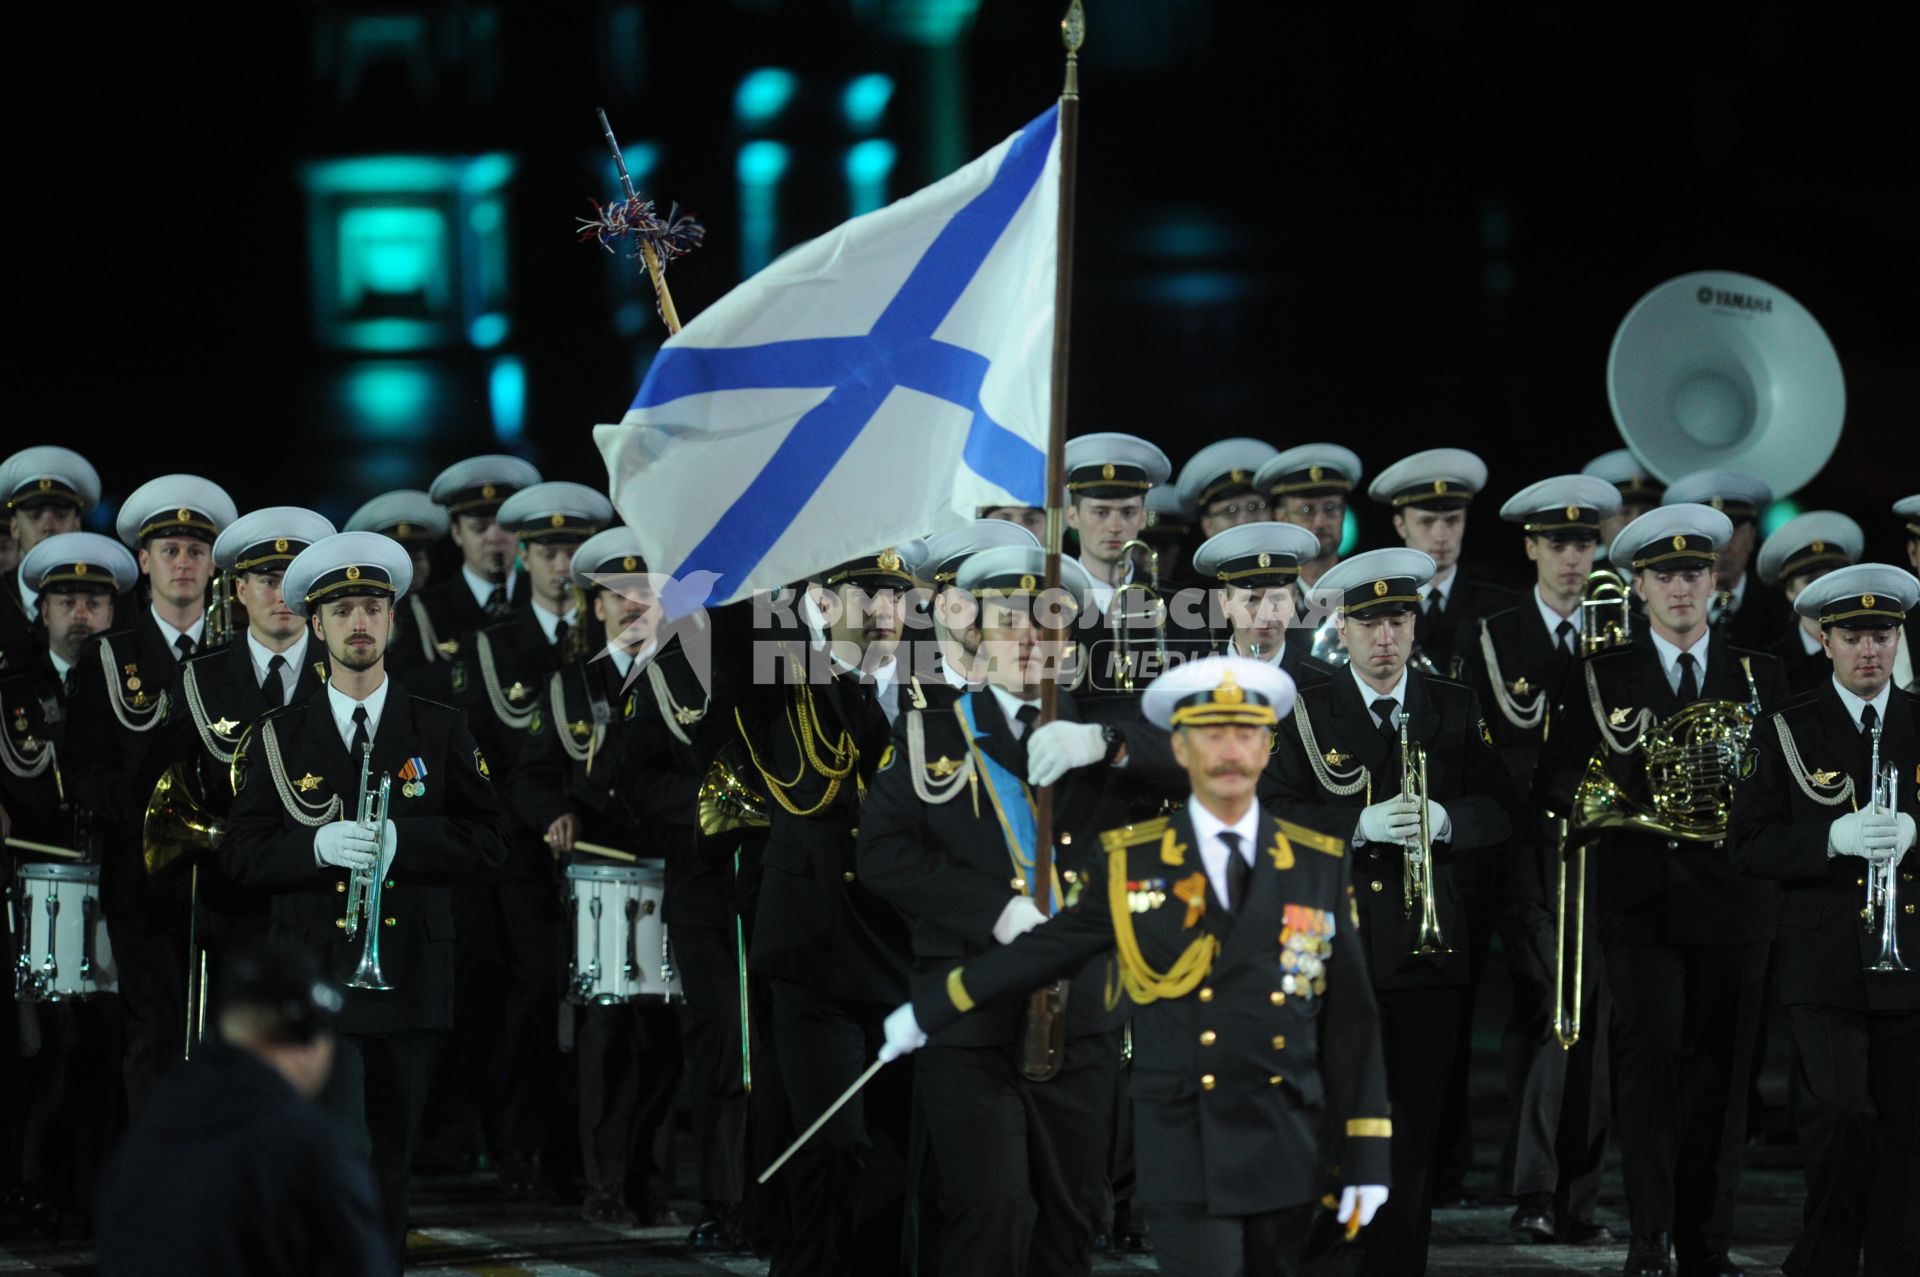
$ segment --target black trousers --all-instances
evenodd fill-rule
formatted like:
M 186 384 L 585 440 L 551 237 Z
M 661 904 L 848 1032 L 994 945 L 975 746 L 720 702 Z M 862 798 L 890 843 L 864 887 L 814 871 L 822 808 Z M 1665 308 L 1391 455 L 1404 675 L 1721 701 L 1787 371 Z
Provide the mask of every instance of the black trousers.
M 1556 959 L 1560 941 L 1554 915 L 1533 903 L 1519 905 L 1510 900 L 1503 926 L 1503 943 L 1514 988 L 1513 1006 L 1503 1033 L 1502 1054 L 1509 1101 L 1507 1134 L 1502 1157 L 1502 1185 L 1512 1195 L 1551 1194 L 1560 1222 L 1594 1220 L 1612 1111 L 1611 1055 L 1608 1044 L 1613 1008 L 1596 926 L 1588 932 L 1582 976 L 1580 1038 L 1571 1049 L 1561 1047 L 1554 1033 Z M 1568 943 L 1566 961 L 1573 962 L 1574 945 Z
M 906 1154 L 911 1112 L 912 1068 L 897 1066 L 883 1070 L 833 1117 L 780 1171 L 787 1216 L 786 1235 L 777 1242 L 769 1277 L 812 1277 L 816 1274 L 893 1274 L 901 1271 Z M 884 1040 L 882 1023 L 892 1007 L 842 1001 L 808 986 L 775 979 L 770 986 L 775 1061 L 784 1087 L 794 1134 L 804 1130 L 866 1069 Z
M 5 1166 L 28 1188 L 29 1199 L 66 1211 L 90 1211 L 94 1207 L 97 1179 L 108 1153 L 125 1128 L 126 1111 L 122 1088 L 126 1015 L 116 999 L 108 997 L 61 1003 L 26 1004 L 0 1003 L 14 1017 L 8 1028 L 19 1027 L 16 1052 L 7 1081 L 5 1125 L 17 1137 L 18 1163 Z
M 1358 1270 L 1365 1277 L 1418 1277 L 1425 1272 L 1435 1189 L 1435 1169 L 1451 1059 L 1459 1029 L 1464 987 L 1385 990 L 1377 993 L 1393 1126 L 1390 1197 L 1360 1238 L 1364 1249 Z M 1156 1246 L 1159 1239 L 1158 1212 L 1154 1213 Z
M 1094 1212 L 1102 1198 L 1120 1046 L 1118 1031 L 1071 1040 L 1060 1074 L 1045 1082 L 1030 1082 L 1019 1074 L 1014 1046 L 924 1048 L 914 1056 L 915 1078 L 939 1186 L 941 1225 L 938 1250 L 940 1277 L 1068 1277 L 1091 1272 L 1091 1239 L 1099 1221 Z
M 126 1017 L 126 1050 L 123 1073 L 129 1111 L 136 1116 L 160 1077 L 182 1058 L 184 1048 L 187 953 L 188 942 L 184 904 L 178 920 L 150 908 L 122 907 L 107 912 L 109 936 L 117 969 L 119 998 Z
M 1613 1029 L 1615 1114 L 1633 1234 L 1672 1232 L 1676 1259 L 1683 1268 L 1729 1247 L 1745 1137 L 1748 1069 L 1758 1029 L 1769 944 L 1677 945 L 1656 937 L 1643 917 L 1602 914 L 1600 927 L 1608 976 L 1615 1002 Z
M 1459 904 L 1466 917 L 1469 980 L 1459 1004 L 1460 1018 L 1441 1115 L 1435 1176 L 1437 1193 L 1456 1198 L 1463 1194 L 1465 1178 L 1472 1165 L 1472 1139 L 1469 1083 L 1472 1049 L 1472 1025 L 1480 989 L 1487 972 L 1491 941 L 1498 928 L 1503 893 L 1499 861 L 1506 849 L 1493 849 L 1467 854 L 1475 858 L 1469 876 L 1456 869 Z
M 1152 1205 L 1149 1210 L 1158 1270 L 1166 1277 L 1296 1277 L 1302 1270 L 1302 1257 L 1313 1216 L 1313 1202 L 1256 1215 L 1225 1217 L 1207 1215 L 1201 1205 Z
M 409 1200 L 409 1168 L 418 1143 L 426 1100 L 445 1035 L 438 1033 L 414 1033 L 388 1036 L 341 1035 L 334 1067 L 318 1102 L 341 1122 L 352 1144 L 368 1155 L 393 1255 L 404 1256 Z
M 670 874 L 664 912 L 685 998 L 679 1012 L 699 1198 L 704 1203 L 738 1205 L 743 1199 L 745 1180 L 745 1144 L 748 1098 L 743 1075 L 741 986 L 731 867 L 702 866 Z
M 671 1186 L 660 1181 L 664 1167 L 655 1164 L 652 1152 L 654 1134 L 670 1119 L 673 1097 L 680 1078 L 680 1045 L 675 1010 L 663 1003 L 584 1006 L 574 1042 L 578 1082 L 578 1133 L 584 1175 L 589 1191 L 627 1198 L 643 1216 L 664 1204 Z
M 1797 1277 L 1855 1274 L 1864 1247 L 1866 1277 L 1909 1277 L 1920 1270 L 1920 1011 L 1877 1013 L 1796 1005 L 1786 1009 L 1795 1048 L 1792 1106 L 1803 1156 L 1807 1186 L 1803 1231 L 1782 1268 Z

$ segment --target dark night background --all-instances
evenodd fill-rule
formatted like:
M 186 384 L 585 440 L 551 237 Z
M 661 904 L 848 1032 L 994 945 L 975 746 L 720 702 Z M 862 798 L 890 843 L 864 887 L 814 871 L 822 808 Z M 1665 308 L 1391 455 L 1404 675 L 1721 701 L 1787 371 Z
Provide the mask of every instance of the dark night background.
M 605 484 L 589 428 L 619 418 L 662 331 L 651 313 L 634 333 L 638 281 L 570 233 L 587 197 L 614 194 L 592 109 L 605 104 L 622 135 L 659 145 L 647 189 L 700 214 L 709 244 L 671 273 L 682 317 L 696 315 L 741 276 L 736 87 L 753 68 L 790 68 L 799 88 L 768 135 L 790 146 L 791 166 L 778 200 L 779 248 L 848 216 L 840 90 L 851 76 L 883 71 L 896 87 L 878 131 L 899 149 L 886 194 L 897 198 L 1017 129 L 1059 90 L 1058 0 L 644 0 L 597 3 L 299 4 L 24 10 L 13 19 L 16 82 L 13 292 L 25 347 L 8 447 L 67 442 L 97 461 L 111 501 L 154 473 L 197 469 L 231 488 L 241 508 L 295 501 L 339 517 L 385 486 L 422 486 L 450 459 L 502 447 L 488 373 L 503 356 L 525 370 L 525 429 L 505 442 L 555 477 Z M 1344 7 L 1336 17 L 1245 0 L 1089 0 L 1086 44 L 1071 433 L 1123 429 L 1158 440 L 1178 465 L 1206 440 L 1243 432 L 1286 444 L 1332 438 L 1358 450 L 1370 473 L 1415 447 L 1458 443 L 1489 457 L 1496 496 L 1618 445 L 1602 380 L 1612 330 L 1645 289 L 1690 269 L 1744 270 L 1790 292 L 1817 315 L 1841 354 L 1850 399 L 1840 451 L 1799 502 L 1848 509 L 1869 528 L 1871 553 L 1897 554 L 1890 501 L 1916 488 L 1915 71 L 1912 25 L 1898 6 L 1543 6 L 1521 14 L 1466 3 Z M 505 337 L 485 351 L 464 338 L 378 358 L 426 387 L 400 419 L 356 420 L 347 390 L 367 353 L 330 348 L 318 331 L 302 165 L 324 156 L 507 153 Z

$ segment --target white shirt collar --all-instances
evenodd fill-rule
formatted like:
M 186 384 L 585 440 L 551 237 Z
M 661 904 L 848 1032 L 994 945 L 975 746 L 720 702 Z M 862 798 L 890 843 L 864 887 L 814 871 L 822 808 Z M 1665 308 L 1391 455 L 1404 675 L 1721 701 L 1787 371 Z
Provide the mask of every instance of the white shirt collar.
M 1084 557 L 1080 563 L 1087 571 L 1092 580 L 1096 605 L 1099 612 L 1104 618 L 1119 586 L 1107 583 L 1093 567 L 1085 562 Z M 1133 577 L 1133 565 L 1130 561 L 1119 585 L 1129 584 Z
M 1806 655 L 1824 655 L 1824 647 L 1819 637 L 1809 632 L 1804 624 L 1800 624 L 1795 627 L 1799 635 L 1801 644 Z
M 49 658 L 59 680 L 64 684 L 71 665 L 49 648 L 48 653 Z
M 1015 740 L 1022 738 L 1026 729 L 1019 719 L 1018 714 L 1023 707 L 1032 706 L 1037 710 L 1039 706 L 1038 699 L 1030 701 L 1023 700 L 996 684 L 989 686 Z
M 577 609 L 571 607 L 562 615 L 556 615 L 548 611 L 537 597 L 533 600 L 531 609 L 549 645 L 555 640 L 557 626 L 563 619 L 571 626 L 577 622 Z
M 1450 603 L 1450 592 L 1458 577 L 1458 570 L 1457 566 L 1447 570 L 1443 577 L 1438 577 L 1424 585 L 1416 588 L 1424 607 L 1429 594 L 1437 589 L 1442 597 L 1443 606 Z
M 362 701 L 356 701 L 340 690 L 329 681 L 327 687 L 329 705 L 343 744 L 350 747 L 354 733 L 353 711 L 364 704 L 367 714 L 367 732 L 370 740 L 377 739 L 378 731 L 391 681 L 384 676 L 379 686 Z
M 1670 687 L 1677 693 L 1681 682 L 1679 660 L 1682 650 L 1649 627 L 1648 631 Z M 1704 629 L 1688 650 L 1694 656 L 1696 685 L 1704 689 L 1706 675 L 1710 630 Z
M 611 662 L 623 686 L 637 658 L 637 654 L 615 646 L 608 649 L 608 658 Z
M 16 575 L 19 594 L 26 614 L 29 620 L 37 619 L 39 592 L 32 589 L 27 583 L 22 569 L 16 568 Z
M 470 567 L 462 563 L 462 575 L 477 604 L 484 610 L 496 585 L 473 571 Z M 500 585 L 504 587 L 509 601 L 513 599 L 517 574 L 509 570 Z
M 1533 594 L 1548 635 L 1550 643 L 1558 644 L 1558 626 L 1564 621 L 1572 626 L 1572 639 L 1577 650 L 1582 629 L 1582 611 L 1577 608 L 1571 617 L 1563 617 L 1550 606 L 1546 602 L 1537 581 L 1533 590 Z
M 1869 704 L 1873 705 L 1878 721 L 1885 723 L 1892 684 L 1891 678 L 1870 703 L 1850 691 L 1834 675 L 1833 685 L 1856 728 L 1860 727 L 1863 710 Z
M 1728 593 L 1727 611 L 1736 612 L 1744 599 L 1744 595 L 1748 582 L 1748 574 L 1744 573 Z
M 1229 899 L 1226 873 L 1228 848 L 1219 836 L 1224 830 L 1239 834 L 1241 856 L 1251 866 L 1257 851 L 1256 842 L 1260 825 L 1260 807 L 1257 800 L 1249 804 L 1249 808 L 1239 821 L 1230 826 L 1215 816 L 1199 800 L 1189 801 L 1187 808 L 1194 828 L 1195 839 L 1216 897 L 1232 909 L 1241 903 Z
M 264 683 L 272 660 L 277 655 L 285 658 L 285 671 L 283 675 L 285 694 L 290 697 L 299 677 L 311 631 L 303 629 L 298 638 L 285 652 L 276 654 L 262 643 L 249 627 L 247 634 L 247 643 L 257 686 Z
M 150 604 L 150 613 L 160 630 L 167 647 L 174 648 L 183 633 L 193 640 L 195 654 L 200 652 L 205 624 L 205 615 L 204 611 L 187 630 L 183 631 L 176 628 L 161 617 L 157 611 Z
M 1373 702 L 1383 696 L 1388 697 L 1396 702 L 1396 714 L 1404 709 L 1408 682 L 1408 670 L 1404 667 L 1399 680 L 1391 690 L 1384 693 L 1377 691 L 1362 679 L 1357 668 L 1349 664 L 1350 673 L 1361 695 L 1363 704 L 1371 711 Z

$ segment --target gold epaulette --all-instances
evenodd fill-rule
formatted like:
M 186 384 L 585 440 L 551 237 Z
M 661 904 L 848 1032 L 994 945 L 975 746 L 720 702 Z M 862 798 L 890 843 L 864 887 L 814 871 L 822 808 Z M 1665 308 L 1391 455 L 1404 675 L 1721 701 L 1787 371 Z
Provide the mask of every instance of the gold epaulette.
M 1168 830 L 1169 819 L 1164 816 L 1104 831 L 1100 835 L 1103 849 L 1109 852 L 1141 844 L 1160 841 Z
M 1344 854 L 1345 843 L 1340 839 L 1281 818 L 1276 818 L 1285 837 L 1296 846 L 1302 846 L 1338 858 Z

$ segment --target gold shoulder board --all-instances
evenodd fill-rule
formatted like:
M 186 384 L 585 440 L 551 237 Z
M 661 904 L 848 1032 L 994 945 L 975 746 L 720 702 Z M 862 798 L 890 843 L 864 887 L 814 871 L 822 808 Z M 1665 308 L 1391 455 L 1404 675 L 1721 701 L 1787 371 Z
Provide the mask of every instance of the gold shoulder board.
M 1305 847 L 1338 858 L 1344 854 L 1345 845 L 1342 840 L 1328 834 L 1308 828 L 1285 819 L 1278 819 L 1281 831 L 1293 845 Z
M 1100 836 L 1104 850 L 1110 852 L 1147 843 L 1160 841 L 1169 828 L 1169 822 L 1167 817 L 1157 817 L 1153 819 L 1102 832 Z

